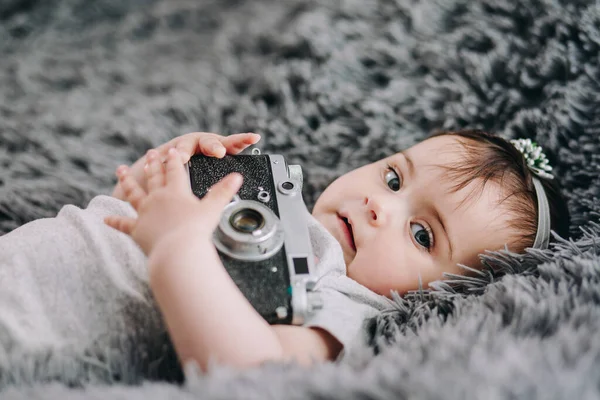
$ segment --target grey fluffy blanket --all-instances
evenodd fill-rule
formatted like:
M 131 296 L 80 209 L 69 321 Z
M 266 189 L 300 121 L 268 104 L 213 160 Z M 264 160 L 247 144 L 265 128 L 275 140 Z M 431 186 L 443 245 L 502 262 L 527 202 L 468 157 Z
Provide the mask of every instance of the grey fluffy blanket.
M 115 165 L 132 162 L 150 147 L 184 132 L 199 130 L 227 133 L 253 131 L 263 133 L 262 151 L 280 153 L 305 168 L 305 197 L 309 206 L 335 176 L 419 141 L 435 128 L 479 127 L 509 137 L 532 137 L 544 145 L 564 187 L 572 216 L 571 237 L 550 249 L 522 255 L 488 254 L 484 271 L 475 278 L 450 277 L 429 290 L 397 299 L 397 309 L 372 321 L 372 346 L 350 360 L 307 369 L 294 365 L 272 364 L 241 373 L 218 367 L 205 377 L 189 370 L 187 383 L 180 385 L 176 363 L 152 376 L 133 361 L 101 370 L 69 354 L 44 354 L 34 359 L 19 357 L 0 336 L 0 394 L 8 398 L 168 398 L 417 399 L 600 399 L 600 227 L 597 223 L 600 210 L 600 65 L 600 8 L 594 1 L 526 0 L 288 0 L 284 1 L 188 0 L 0 0 L 0 232 L 4 233 L 36 218 L 52 216 L 66 203 L 84 206 L 94 194 L 110 192 Z

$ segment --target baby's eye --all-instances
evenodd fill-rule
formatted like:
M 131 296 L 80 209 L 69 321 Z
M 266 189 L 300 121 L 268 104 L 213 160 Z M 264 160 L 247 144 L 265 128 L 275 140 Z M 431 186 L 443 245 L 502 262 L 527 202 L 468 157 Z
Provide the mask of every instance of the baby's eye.
M 419 223 L 411 223 L 410 228 L 411 226 L 411 231 L 417 243 L 429 251 L 432 245 L 433 241 L 433 236 L 431 230 L 423 225 Z
M 392 166 L 388 164 L 387 169 L 387 171 L 384 177 L 385 180 L 388 187 L 394 191 L 398 191 L 399 190 L 401 185 L 401 181 L 399 176 L 398 174 Z

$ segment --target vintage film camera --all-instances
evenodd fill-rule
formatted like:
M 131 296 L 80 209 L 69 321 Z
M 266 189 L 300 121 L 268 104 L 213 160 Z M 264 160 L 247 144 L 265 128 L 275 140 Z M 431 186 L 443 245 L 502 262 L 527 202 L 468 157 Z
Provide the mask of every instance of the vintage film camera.
M 224 266 L 238 287 L 256 310 L 271 324 L 302 324 L 310 314 L 321 306 L 318 294 L 313 292 L 315 281 L 310 273 L 315 263 L 306 218 L 307 211 L 302 196 L 303 175 L 300 165 L 288 165 L 282 155 L 261 155 L 259 148 L 253 148 L 252 154 L 228 155 L 221 159 L 199 155 L 193 156 L 187 165 L 193 193 L 201 199 L 210 187 L 231 172 L 238 172 L 243 175 L 244 181 L 238 193 L 223 212 L 218 226 L 213 233 L 213 240 Z

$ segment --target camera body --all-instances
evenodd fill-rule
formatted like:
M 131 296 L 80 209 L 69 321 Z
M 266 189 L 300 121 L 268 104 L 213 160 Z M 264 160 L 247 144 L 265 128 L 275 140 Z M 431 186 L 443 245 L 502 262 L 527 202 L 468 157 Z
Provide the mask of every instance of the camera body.
M 263 155 L 255 148 L 252 155 L 227 155 L 220 159 L 201 155 L 194 155 L 187 164 L 192 191 L 199 199 L 206 195 L 210 187 L 232 172 L 238 172 L 244 177 L 244 181 L 236 196 L 224 209 L 218 226 L 213 233 L 213 241 L 225 268 L 235 283 L 257 312 L 270 324 L 302 324 L 310 314 L 321 306 L 319 296 L 313 292 L 315 282 L 311 273 L 314 268 L 314 259 L 306 217 L 307 210 L 302 197 L 302 187 L 303 177 L 301 167 L 297 165 L 288 165 L 282 155 Z

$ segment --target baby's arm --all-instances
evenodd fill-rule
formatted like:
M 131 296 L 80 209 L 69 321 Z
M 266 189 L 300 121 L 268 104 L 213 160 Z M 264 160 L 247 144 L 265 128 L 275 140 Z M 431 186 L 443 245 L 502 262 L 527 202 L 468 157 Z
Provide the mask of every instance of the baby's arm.
M 173 235 L 153 252 L 150 262 L 152 290 L 159 305 L 182 363 L 195 360 L 203 370 L 211 360 L 237 367 L 247 367 L 269 360 L 293 359 L 304 364 L 314 361 L 331 360 L 338 355 L 341 345 L 323 330 L 292 326 L 270 326 L 254 309 L 239 290 L 224 268 L 213 244 L 207 241 L 199 244 L 183 233 L 179 236 Z
M 299 327 L 272 327 L 255 311 L 228 275 L 211 240 L 212 232 L 218 223 L 222 210 L 241 186 L 230 176 L 220 181 L 201 201 L 192 194 L 181 161 L 175 151 L 171 151 L 164 172 L 157 152 L 148 152 L 147 190 L 143 189 L 127 171 L 127 167 L 119 167 L 118 173 L 125 197 L 138 212 L 138 218 L 110 217 L 105 220 L 107 224 L 132 236 L 149 258 L 150 284 L 182 364 L 193 359 L 205 370 L 211 359 L 232 366 L 245 367 L 271 360 L 295 359 L 303 363 L 319 360 L 334 359 L 340 351 L 340 344 L 323 330 Z
M 226 154 L 230 154 L 234 155 L 239 153 L 249 146 L 257 143 L 260 139 L 260 135 L 252 133 L 243 133 L 230 135 L 225 137 L 214 133 L 198 132 L 194 132 L 179 136 L 167 142 L 156 148 L 162 160 L 166 160 L 168 149 L 173 148 L 179 151 L 183 163 L 187 163 L 191 156 L 200 153 L 210 156 L 221 158 Z M 145 190 L 147 189 L 146 176 L 143 166 L 147 164 L 147 154 L 135 162 L 130 168 L 130 173 L 139 185 Z M 117 182 L 111 196 L 122 200 L 126 200 L 120 182 Z

